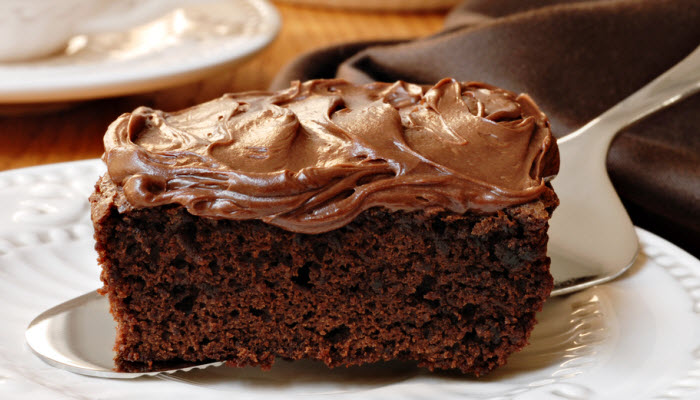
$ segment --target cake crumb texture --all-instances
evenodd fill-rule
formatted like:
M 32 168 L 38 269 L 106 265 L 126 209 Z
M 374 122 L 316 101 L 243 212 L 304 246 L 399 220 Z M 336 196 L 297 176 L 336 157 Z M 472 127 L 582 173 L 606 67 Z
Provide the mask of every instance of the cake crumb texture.
M 294 233 L 259 221 L 204 218 L 191 215 L 182 205 L 170 205 L 133 209 L 107 175 L 100 180 L 91 199 L 97 251 L 102 268 L 103 292 L 109 296 L 112 312 L 119 324 L 115 349 L 117 370 L 138 371 L 190 363 L 226 361 L 231 365 L 270 368 L 276 358 L 320 360 L 330 367 L 355 365 L 392 360 L 411 360 L 428 369 L 454 369 L 479 376 L 506 362 L 508 356 L 526 345 L 538 312 L 554 286 L 546 253 L 548 219 L 559 201 L 550 187 L 536 200 L 489 214 L 424 211 L 405 212 L 376 207 L 365 211 L 345 226 L 322 234 Z

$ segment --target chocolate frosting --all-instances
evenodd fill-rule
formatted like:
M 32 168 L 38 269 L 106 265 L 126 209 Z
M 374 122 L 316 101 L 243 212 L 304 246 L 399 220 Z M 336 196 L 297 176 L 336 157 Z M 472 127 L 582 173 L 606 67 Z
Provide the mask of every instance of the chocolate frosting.
M 399 82 L 356 86 L 338 79 L 295 82 L 291 88 L 277 92 L 254 92 L 231 94 L 173 114 L 141 107 L 116 119 L 105 134 L 105 160 L 110 178 L 122 188 L 128 203 L 137 208 L 180 203 L 192 214 L 212 218 L 258 219 L 294 232 L 319 233 L 342 227 L 367 208 L 382 207 L 394 210 L 452 211 L 460 214 L 470 210 L 490 212 L 536 199 L 545 189 L 545 179 L 558 171 L 558 153 L 545 116 L 527 95 L 518 95 L 481 83 L 443 79 L 432 87 Z

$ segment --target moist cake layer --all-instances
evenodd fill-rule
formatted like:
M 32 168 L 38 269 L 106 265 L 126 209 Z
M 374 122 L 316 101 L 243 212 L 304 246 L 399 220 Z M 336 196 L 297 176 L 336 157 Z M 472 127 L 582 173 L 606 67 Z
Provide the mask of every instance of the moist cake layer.
M 313 235 L 291 232 L 254 220 L 242 221 L 194 217 L 183 206 L 159 206 L 119 214 L 114 204 L 123 201 L 110 181 L 102 180 L 93 199 L 104 213 L 98 215 L 97 248 L 104 269 L 102 276 L 119 327 L 116 348 L 118 369 L 130 371 L 160 368 L 175 364 L 228 360 L 231 365 L 269 367 L 276 357 L 288 359 L 316 359 L 333 366 L 392 360 L 413 360 L 429 368 L 455 369 L 479 375 L 505 363 L 508 355 L 524 346 L 535 321 L 535 311 L 539 311 L 553 287 L 546 250 L 547 221 L 557 201 L 550 189 L 536 201 L 489 215 L 411 212 L 392 212 L 376 208 L 366 211 L 344 227 L 325 233 Z

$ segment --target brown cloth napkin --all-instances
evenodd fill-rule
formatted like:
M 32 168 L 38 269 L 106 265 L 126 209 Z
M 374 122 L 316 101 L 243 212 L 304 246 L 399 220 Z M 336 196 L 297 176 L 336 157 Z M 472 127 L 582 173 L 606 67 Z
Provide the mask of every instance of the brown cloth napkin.
M 487 82 L 517 92 L 528 92 L 550 118 L 556 137 L 564 136 L 600 114 L 675 64 L 700 45 L 700 0 L 651 1 L 471 0 L 463 3 L 449 14 L 443 31 L 431 37 L 410 41 L 350 43 L 319 50 L 300 57 L 282 70 L 273 83 L 272 89 L 286 88 L 291 80 L 340 77 L 355 82 L 404 80 L 419 83 L 434 83 L 444 77 Z M 609 153 L 607 164 L 611 178 L 635 224 L 662 236 L 700 257 L 700 95 L 695 95 L 626 129 L 617 136 Z

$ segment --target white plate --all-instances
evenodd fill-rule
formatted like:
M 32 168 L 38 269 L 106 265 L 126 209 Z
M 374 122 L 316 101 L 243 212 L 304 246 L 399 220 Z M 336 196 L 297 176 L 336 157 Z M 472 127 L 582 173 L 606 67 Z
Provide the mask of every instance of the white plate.
M 511 358 L 508 365 L 479 380 L 448 373 L 429 373 L 410 364 L 396 363 L 332 370 L 314 362 L 278 362 L 270 373 L 254 368 L 240 369 L 221 367 L 170 376 L 123 381 L 84 377 L 50 367 L 33 355 L 24 342 L 24 329 L 34 316 L 48 307 L 101 286 L 94 251 L 86 197 L 103 168 L 99 160 L 86 161 L 37 167 L 0 173 L 0 370 L 0 398 L 25 399 L 88 398 L 161 398 L 176 399 L 243 398 L 264 399 L 299 397 L 303 398 L 436 399 L 700 399 L 700 261 L 666 241 L 638 228 L 643 251 L 633 269 L 620 280 L 566 297 L 549 299 L 531 338 L 531 345 Z
M 62 54 L 30 62 L 0 63 L 0 103 L 22 103 L 59 102 L 140 93 L 191 82 L 233 65 L 260 50 L 272 41 L 280 28 L 280 17 L 272 5 L 264 0 L 207 0 L 178 8 L 151 22 L 121 33 L 107 33 L 74 37 Z

